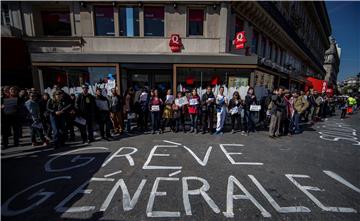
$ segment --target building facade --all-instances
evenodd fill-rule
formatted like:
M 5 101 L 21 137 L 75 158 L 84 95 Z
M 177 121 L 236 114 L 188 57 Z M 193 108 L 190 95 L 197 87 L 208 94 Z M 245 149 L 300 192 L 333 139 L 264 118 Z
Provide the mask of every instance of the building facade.
M 331 37 L 329 38 L 330 42 L 330 47 L 329 49 L 325 51 L 325 57 L 324 68 L 326 72 L 325 78 L 324 80 L 328 82 L 328 84 L 334 88 L 336 88 L 337 81 L 337 77 L 339 72 L 340 61 L 340 57 L 341 49 L 336 42 L 335 38 Z
M 208 85 L 218 86 L 223 84 L 228 90 L 240 87 L 252 86 L 264 93 L 278 86 L 302 89 L 305 85 L 307 76 L 323 79 L 325 74 L 323 57 L 325 50 L 331 46 L 328 38 L 332 33 L 325 5 L 321 2 L 221 2 L 214 1 L 174 2 L 126 2 L 122 1 L 102 2 L 91 1 L 73 2 L 51 1 L 47 2 L 1 2 L 10 9 L 13 25 L 25 43 L 30 56 L 33 84 L 43 91 L 49 91 L 55 83 L 65 87 L 71 92 L 78 92 L 80 85 L 85 83 L 96 86 L 101 85 L 105 87 L 116 84 L 121 92 L 132 86 L 137 90 L 144 86 L 163 89 L 171 87 L 174 91 L 196 88 L 201 92 Z M 237 47 L 235 39 L 248 40 L 243 46 Z

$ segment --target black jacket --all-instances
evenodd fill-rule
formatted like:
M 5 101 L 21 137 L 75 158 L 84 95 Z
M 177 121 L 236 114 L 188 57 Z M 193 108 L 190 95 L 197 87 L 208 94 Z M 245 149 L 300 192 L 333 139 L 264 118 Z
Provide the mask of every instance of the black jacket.
M 79 115 L 84 117 L 85 116 L 94 116 L 96 111 L 96 108 L 95 97 L 90 94 L 85 95 L 80 93 L 75 102 L 75 107 L 78 112 Z M 86 100 L 88 97 L 89 103 L 86 103 Z

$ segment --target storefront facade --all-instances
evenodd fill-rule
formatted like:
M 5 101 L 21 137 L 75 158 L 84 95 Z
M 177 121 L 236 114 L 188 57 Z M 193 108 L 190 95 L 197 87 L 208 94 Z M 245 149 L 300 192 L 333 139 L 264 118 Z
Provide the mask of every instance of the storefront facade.
M 176 2 L 172 3 L 146 2 L 133 3 L 119 2 L 59 2 L 42 3 L 36 2 L 11 3 L 16 10 L 12 14 L 18 13 L 23 23 L 22 32 L 30 55 L 34 85 L 42 91 L 51 92 L 55 84 L 65 88 L 70 93 L 80 93 L 82 84 L 89 84 L 92 88 L 101 87 L 108 89 L 116 86 L 122 94 L 127 88 L 132 87 L 137 90 L 143 87 L 165 89 L 170 88 L 177 92 L 196 88 L 201 95 L 207 85 L 217 88 L 224 85 L 229 93 L 242 87 L 258 87 L 262 95 L 279 86 L 294 89 L 301 89 L 306 82 L 305 75 L 308 69 L 314 70 L 317 75 L 321 76 L 325 73 L 318 57 L 328 45 L 329 27 L 322 3 L 304 4 L 300 2 L 290 3 L 236 2 Z M 312 29 L 316 36 L 303 36 L 303 42 L 299 37 L 300 33 L 288 28 L 293 18 L 285 15 L 287 8 L 295 11 L 291 13 L 304 13 L 314 19 L 307 21 L 308 29 Z M 310 37 L 321 43 L 306 41 L 306 37 Z M 320 20 L 325 19 L 325 24 Z

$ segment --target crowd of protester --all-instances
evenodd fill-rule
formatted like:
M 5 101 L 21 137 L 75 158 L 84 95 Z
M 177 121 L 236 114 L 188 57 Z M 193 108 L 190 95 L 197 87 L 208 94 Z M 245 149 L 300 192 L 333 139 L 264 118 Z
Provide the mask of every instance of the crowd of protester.
M 301 122 L 316 122 L 322 119 L 335 114 L 336 107 L 341 110 L 341 118 L 345 118 L 346 114 L 351 113 L 359 109 L 359 97 L 349 96 L 332 97 L 312 90 L 304 91 L 290 91 L 282 87 L 275 89 L 268 97 L 256 99 L 254 88 L 250 87 L 244 100 L 236 90 L 230 99 L 224 95 L 224 88 L 220 87 L 218 95 L 214 95 L 212 87 L 208 86 L 205 93 L 201 95 L 197 94 L 197 90 L 178 92 L 174 96 L 171 89 L 164 92 L 155 89 L 149 90 L 146 86 L 136 93 L 132 88 L 128 88 L 123 96 L 119 94 L 115 88 L 111 90 L 111 95 L 104 95 L 101 88 L 97 88 L 95 95 L 90 94 L 87 84 L 82 86 L 82 93 L 75 95 L 66 93 L 55 84 L 53 94 L 41 93 L 35 89 L 20 90 L 16 87 L 5 86 L 1 88 L 2 144 L 5 149 L 9 146 L 9 138 L 12 137 L 14 146 L 18 146 L 24 127 L 30 127 L 31 133 L 31 142 L 33 146 L 41 145 L 46 146 L 52 143 L 57 148 L 64 146 L 67 141 L 75 141 L 76 136 L 74 127 L 78 128 L 83 143 L 87 144 L 94 141 L 94 132 L 98 131 L 103 140 L 112 140 L 114 135 L 126 133 L 131 134 L 136 131 L 143 133 L 149 131 L 153 134 L 161 134 L 168 128 L 175 133 L 179 132 L 220 134 L 224 133 L 224 125 L 229 120 L 232 134 L 238 132 L 246 136 L 258 129 L 268 129 L 269 137 L 274 138 L 302 133 Z

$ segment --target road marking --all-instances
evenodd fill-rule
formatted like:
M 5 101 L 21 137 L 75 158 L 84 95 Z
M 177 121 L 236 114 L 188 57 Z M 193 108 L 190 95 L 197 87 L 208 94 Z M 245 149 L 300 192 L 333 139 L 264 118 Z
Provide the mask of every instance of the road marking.
M 164 140 L 162 141 L 170 144 L 180 145 L 182 144 L 178 143 L 166 140 Z
M 169 177 L 175 176 L 176 175 L 182 172 L 180 171 L 182 170 L 177 170 L 179 171 L 176 171 L 172 173 L 169 174 Z
M 122 170 L 117 171 L 103 176 L 106 178 L 117 174 L 122 173 Z
M 324 170 L 323 172 L 332 178 L 343 184 L 348 187 L 359 193 L 360 193 L 360 189 L 356 187 L 337 174 L 331 171 Z

